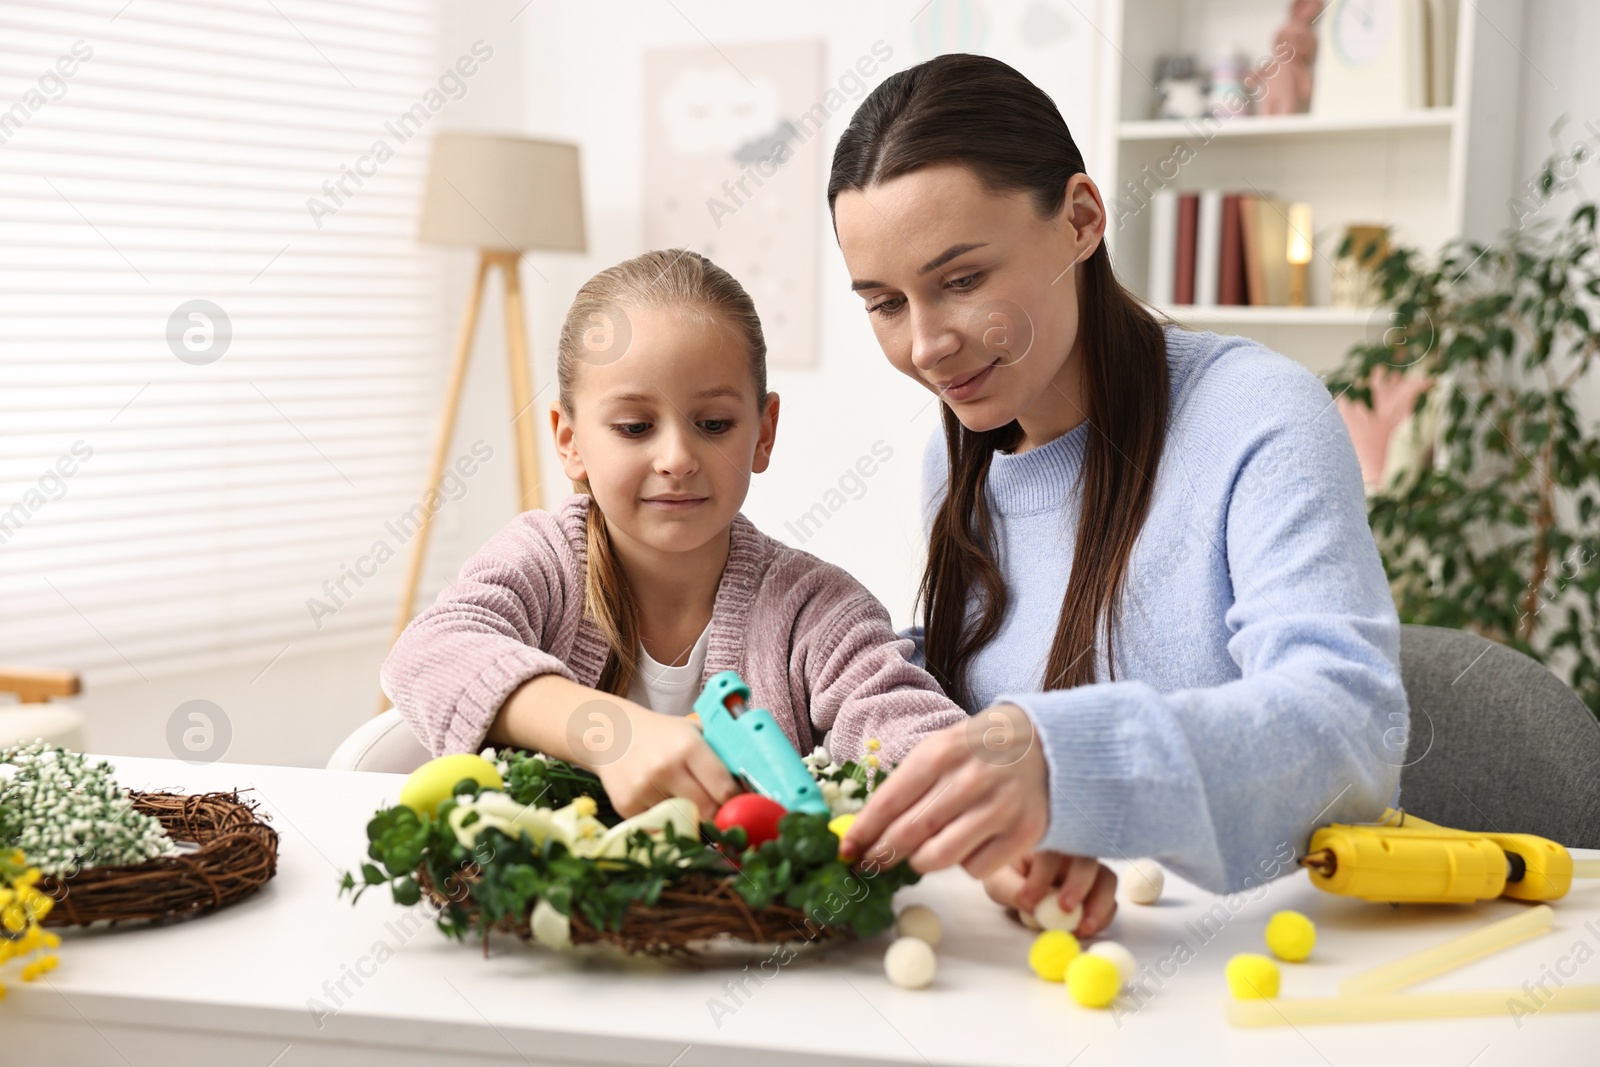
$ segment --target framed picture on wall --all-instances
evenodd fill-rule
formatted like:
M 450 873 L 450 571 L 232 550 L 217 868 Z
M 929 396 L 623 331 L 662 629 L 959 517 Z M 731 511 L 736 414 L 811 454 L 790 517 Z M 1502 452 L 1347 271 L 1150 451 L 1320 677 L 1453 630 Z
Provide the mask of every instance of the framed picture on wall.
M 1323 117 L 1378 117 L 1428 106 L 1428 26 L 1426 5 L 1418 0 L 1332 0 L 1318 24 L 1319 35 L 1311 113 Z

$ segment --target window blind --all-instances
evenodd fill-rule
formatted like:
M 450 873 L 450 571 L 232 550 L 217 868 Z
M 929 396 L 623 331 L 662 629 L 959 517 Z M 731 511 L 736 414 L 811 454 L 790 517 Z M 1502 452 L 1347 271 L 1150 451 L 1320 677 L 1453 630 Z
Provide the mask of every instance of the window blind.
M 365 640 L 390 626 L 405 554 L 331 601 L 324 592 L 381 538 L 398 547 L 387 526 L 418 501 L 435 410 L 439 330 L 433 257 L 414 240 L 431 128 L 400 143 L 384 126 L 415 107 L 442 72 L 434 0 L 250 0 L 0 3 L 0 524 L 0 661 L 74 668 L 101 682 L 227 663 L 267 665 L 293 643 Z M 380 138 L 395 152 L 379 163 L 369 153 Z M 313 614 L 309 597 L 337 608 Z

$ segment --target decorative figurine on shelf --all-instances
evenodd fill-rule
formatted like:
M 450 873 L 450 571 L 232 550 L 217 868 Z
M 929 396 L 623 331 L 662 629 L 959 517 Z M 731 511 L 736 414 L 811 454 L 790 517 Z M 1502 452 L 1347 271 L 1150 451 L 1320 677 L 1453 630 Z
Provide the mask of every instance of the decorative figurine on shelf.
M 1162 56 L 1158 61 L 1156 81 L 1158 95 L 1156 119 L 1189 119 L 1200 118 L 1207 114 L 1204 79 L 1199 75 L 1195 58 L 1188 54 Z
M 1322 0 L 1292 0 L 1287 23 L 1277 31 L 1271 56 L 1256 66 L 1250 77 L 1250 87 L 1258 115 L 1287 115 L 1307 112 L 1310 108 L 1313 86 L 1313 68 L 1317 51 L 1317 37 L 1314 23 L 1323 10 Z
M 1218 119 L 1227 119 L 1250 113 L 1250 99 L 1244 84 L 1244 64 L 1237 55 L 1229 53 L 1213 61 L 1208 101 L 1208 114 Z

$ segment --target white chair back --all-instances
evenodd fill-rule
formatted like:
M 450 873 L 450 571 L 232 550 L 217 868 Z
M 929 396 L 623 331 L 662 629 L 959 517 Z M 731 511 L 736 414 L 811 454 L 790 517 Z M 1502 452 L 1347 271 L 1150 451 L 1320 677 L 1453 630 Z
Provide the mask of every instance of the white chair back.
M 398 709 L 391 708 L 365 722 L 341 743 L 327 762 L 326 769 L 404 773 L 409 773 L 433 757 L 430 750 L 417 738 Z

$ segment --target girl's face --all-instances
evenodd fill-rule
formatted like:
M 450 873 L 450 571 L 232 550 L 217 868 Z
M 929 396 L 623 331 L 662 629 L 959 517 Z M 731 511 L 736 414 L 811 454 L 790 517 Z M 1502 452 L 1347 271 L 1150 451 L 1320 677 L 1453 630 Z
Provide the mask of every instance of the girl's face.
M 1019 421 L 1029 441 L 1040 443 L 1082 421 L 1077 377 L 1080 360 L 1070 359 L 1078 340 L 1079 297 L 1076 265 L 1093 253 L 1104 230 L 1105 216 L 1097 191 L 1086 175 L 1073 176 L 1062 211 L 1053 219 L 1040 219 L 1028 194 L 992 192 L 968 166 L 939 163 L 864 189 L 840 192 L 835 203 L 835 227 L 854 290 L 862 296 L 877 339 L 893 366 L 939 396 L 969 430 L 984 431 Z
M 758 407 L 749 354 L 733 329 L 710 322 L 708 315 L 654 308 L 627 308 L 632 341 L 620 359 L 581 365 L 575 377 L 570 418 L 557 404 L 551 413 L 557 448 L 568 478 L 587 482 L 615 537 L 631 546 L 669 553 L 694 552 L 725 532 L 746 497 L 751 476 L 768 468 L 779 408 L 777 394 L 768 394 L 765 412 Z

